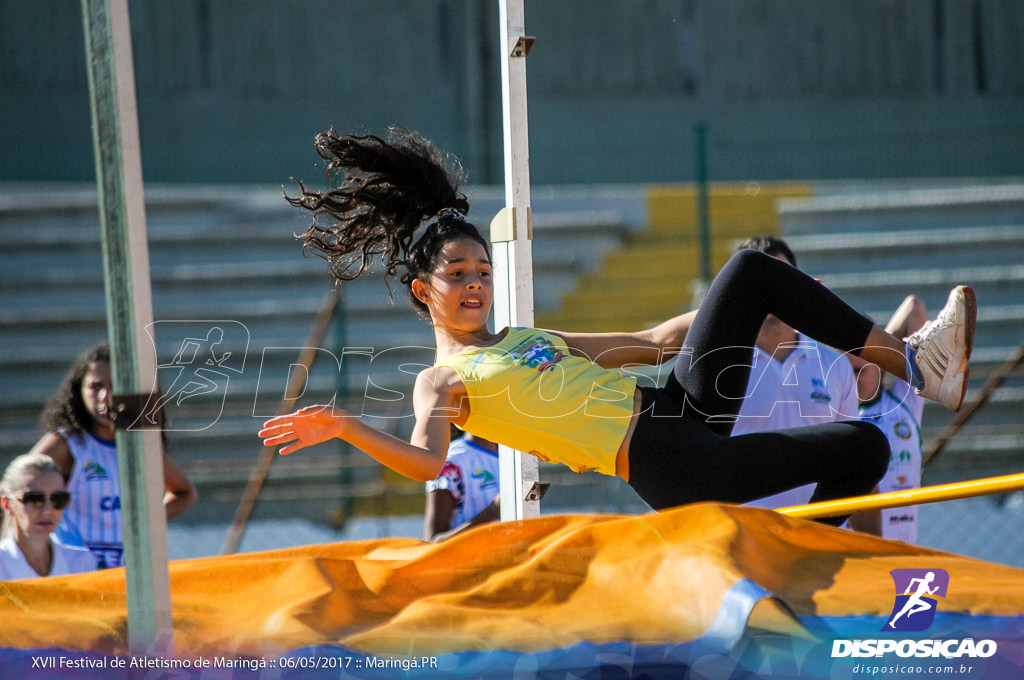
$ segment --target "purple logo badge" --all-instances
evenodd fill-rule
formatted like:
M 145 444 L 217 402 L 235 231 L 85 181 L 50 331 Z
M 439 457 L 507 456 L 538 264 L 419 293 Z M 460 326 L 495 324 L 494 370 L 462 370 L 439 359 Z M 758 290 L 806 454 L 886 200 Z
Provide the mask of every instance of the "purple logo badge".
M 895 569 L 890 572 L 894 581 L 896 593 L 894 606 L 883 631 L 917 632 L 925 630 L 932 625 L 937 608 L 937 597 L 946 597 L 950 577 L 944 569 Z

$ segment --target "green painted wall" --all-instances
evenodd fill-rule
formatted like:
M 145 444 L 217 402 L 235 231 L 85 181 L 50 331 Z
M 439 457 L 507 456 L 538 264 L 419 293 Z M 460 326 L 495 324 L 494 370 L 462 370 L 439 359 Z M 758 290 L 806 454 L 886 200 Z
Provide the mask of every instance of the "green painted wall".
M 539 39 L 528 61 L 532 178 L 535 183 L 676 181 L 692 179 L 691 125 L 706 122 L 712 180 L 1024 175 L 1024 2 L 1015 0 L 528 0 L 526 30 Z M 462 157 L 473 183 L 500 183 L 501 162 L 497 0 L 151 0 L 130 2 L 145 176 L 151 182 L 287 182 L 290 175 L 316 181 L 321 167 L 311 145 L 314 133 L 326 128 L 379 132 L 392 122 L 415 128 Z M 0 180 L 88 180 L 94 176 L 79 6 L 75 0 L 0 0 Z

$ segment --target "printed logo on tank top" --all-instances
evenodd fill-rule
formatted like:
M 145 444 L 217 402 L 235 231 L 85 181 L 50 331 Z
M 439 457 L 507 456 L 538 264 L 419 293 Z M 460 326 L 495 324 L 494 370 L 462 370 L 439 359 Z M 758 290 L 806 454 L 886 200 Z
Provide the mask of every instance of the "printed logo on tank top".
M 891 449 L 890 460 L 888 470 L 893 471 L 911 469 L 915 467 L 914 459 L 910 451 L 905 449 Z
M 472 479 L 479 480 L 482 487 L 487 487 L 495 485 L 496 481 L 494 477 L 490 472 L 478 467 L 471 475 Z
M 102 481 L 109 480 L 110 476 L 106 469 L 96 461 L 89 461 L 84 464 L 83 469 L 86 481 Z
M 561 351 L 548 339 L 539 337 L 530 339 L 515 348 L 510 352 L 510 356 L 523 366 L 536 367 L 538 371 L 542 372 L 550 368 L 565 358 L 565 354 Z

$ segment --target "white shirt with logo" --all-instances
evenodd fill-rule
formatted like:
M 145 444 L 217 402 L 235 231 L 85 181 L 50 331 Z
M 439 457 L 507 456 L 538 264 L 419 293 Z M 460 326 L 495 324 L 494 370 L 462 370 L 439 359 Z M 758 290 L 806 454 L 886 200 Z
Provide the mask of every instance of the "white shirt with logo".
M 448 490 L 454 498 L 455 504 L 449 530 L 470 520 L 490 505 L 499 492 L 499 458 L 498 454 L 460 437 L 452 442 L 447 453 L 445 465 L 437 479 L 426 482 L 426 493 L 441 490 Z
M 75 461 L 66 488 L 73 495 L 55 535 L 58 541 L 67 545 L 85 546 L 96 557 L 96 568 L 101 569 L 123 566 L 123 533 L 118 462 L 115 444 L 99 439 L 83 431 L 80 436 L 63 432 Z
M 732 431 L 732 436 L 858 419 L 858 404 L 855 376 L 847 356 L 799 333 L 795 348 L 780 362 L 759 348 L 755 348 L 747 393 Z M 809 484 L 751 502 L 746 505 L 775 509 L 808 503 L 816 485 Z
M 879 484 L 879 492 L 899 491 L 921 487 L 922 445 L 920 427 L 925 400 L 916 394 L 909 384 L 895 378 L 891 385 L 883 389 L 878 398 L 872 402 L 860 405 L 860 420 L 872 423 L 881 429 L 889 441 L 891 454 L 887 472 Z M 881 509 L 883 537 L 911 543 L 916 543 L 918 522 L 918 506 Z

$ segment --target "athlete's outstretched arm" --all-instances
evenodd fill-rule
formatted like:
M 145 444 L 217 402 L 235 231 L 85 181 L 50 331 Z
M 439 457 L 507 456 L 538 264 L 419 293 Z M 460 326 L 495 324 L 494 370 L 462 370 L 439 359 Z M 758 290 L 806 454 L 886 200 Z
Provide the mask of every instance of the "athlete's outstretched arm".
M 386 466 L 407 477 L 420 481 L 435 479 L 442 469 L 450 437 L 449 422 L 451 418 L 445 393 L 434 389 L 428 380 L 418 379 L 414 394 L 416 422 L 410 443 L 370 427 L 345 410 L 323 405 L 307 407 L 294 413 L 268 419 L 259 434 L 266 446 L 281 446 L 279 453 L 283 455 L 336 438 L 343 439 Z

